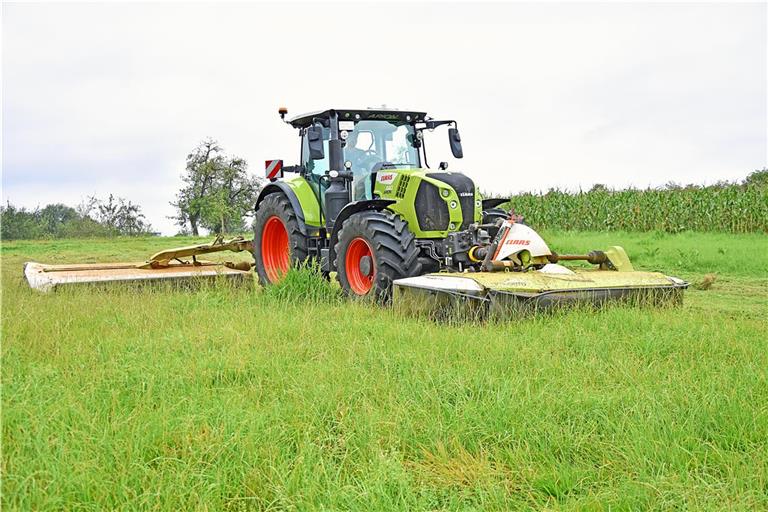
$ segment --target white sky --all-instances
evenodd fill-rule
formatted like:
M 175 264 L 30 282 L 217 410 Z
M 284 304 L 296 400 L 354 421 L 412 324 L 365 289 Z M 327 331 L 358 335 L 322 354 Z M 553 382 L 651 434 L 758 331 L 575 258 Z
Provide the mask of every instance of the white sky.
M 768 4 L 599 4 L 482 4 L 478 3 L 424 4 L 277 4 L 105 4 L 2 4 L 2 200 L 29 207 L 55 202 L 77 205 L 84 196 L 115 194 L 139 203 L 155 228 L 173 235 L 170 202 L 178 188 L 187 153 L 205 136 L 217 138 L 227 151 L 248 159 L 251 173 L 262 173 L 264 159 L 284 158 L 286 165 L 296 163 L 299 148 L 296 133 L 278 120 L 277 107 L 286 104 L 291 116 L 316 109 L 386 106 L 427 111 L 434 117 L 458 119 L 466 157 L 461 162 L 451 159 L 444 128 L 427 139 L 433 165 L 448 159 L 451 170 L 464 170 L 485 190 L 503 192 L 588 187 L 597 182 L 617 187 L 660 185 L 669 181 L 706 183 L 740 178 L 767 164 Z

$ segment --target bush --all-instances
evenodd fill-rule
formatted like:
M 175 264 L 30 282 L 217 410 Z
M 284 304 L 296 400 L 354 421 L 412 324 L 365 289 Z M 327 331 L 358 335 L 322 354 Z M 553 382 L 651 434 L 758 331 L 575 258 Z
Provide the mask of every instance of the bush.
M 110 195 L 106 202 L 91 198 L 82 206 L 77 209 L 61 204 L 50 204 L 32 211 L 9 204 L 0 208 L 0 236 L 3 240 L 55 238 L 82 238 L 143 235 L 151 234 L 151 226 L 145 223 L 139 207 L 120 198 Z

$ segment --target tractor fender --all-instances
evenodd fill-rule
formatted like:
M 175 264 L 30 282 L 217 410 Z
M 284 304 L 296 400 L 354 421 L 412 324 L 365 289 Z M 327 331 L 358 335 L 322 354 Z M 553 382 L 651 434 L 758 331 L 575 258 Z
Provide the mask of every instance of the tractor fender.
M 289 201 L 296 215 L 301 233 L 306 236 L 308 235 L 308 231 L 306 227 L 304 213 L 298 198 L 293 190 L 285 183 L 278 181 L 266 185 L 260 192 L 255 205 L 254 211 L 258 210 L 260 203 L 269 195 L 275 193 L 283 193 Z
M 349 203 L 341 210 L 336 219 L 333 228 L 330 238 L 329 246 L 328 269 L 335 270 L 334 264 L 336 256 L 335 247 L 338 241 L 338 235 L 345 220 L 354 214 L 364 211 L 380 211 L 397 202 L 395 200 L 383 199 L 375 199 L 371 200 L 362 200 Z
M 495 208 L 502 204 L 510 201 L 510 198 L 491 198 L 482 200 L 482 207 L 483 211 Z

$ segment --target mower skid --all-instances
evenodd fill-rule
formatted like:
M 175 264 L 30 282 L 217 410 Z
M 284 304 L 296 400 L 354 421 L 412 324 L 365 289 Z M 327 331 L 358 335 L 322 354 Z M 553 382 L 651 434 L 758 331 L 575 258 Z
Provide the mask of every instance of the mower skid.
M 609 288 L 599 288 L 572 290 L 555 290 L 534 294 L 520 293 L 488 290 L 489 316 L 494 317 L 502 317 L 511 311 L 520 312 L 529 312 L 546 311 L 564 307 L 582 306 L 600 308 L 612 303 L 621 303 L 630 305 L 659 307 L 667 305 L 681 305 L 684 287 L 680 285 L 671 285 L 667 286 Z
M 455 319 L 478 320 L 487 318 L 490 300 L 486 290 L 470 279 L 459 277 L 446 277 L 446 274 L 430 274 L 424 276 L 395 280 L 393 286 L 393 307 L 398 313 L 413 316 L 425 316 L 435 319 Z M 456 281 L 456 287 L 451 287 L 451 281 Z

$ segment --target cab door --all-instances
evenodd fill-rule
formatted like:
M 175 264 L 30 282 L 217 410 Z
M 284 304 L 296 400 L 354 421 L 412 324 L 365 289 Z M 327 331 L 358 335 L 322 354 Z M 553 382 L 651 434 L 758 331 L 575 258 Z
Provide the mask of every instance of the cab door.
M 320 206 L 321 216 L 325 209 L 324 193 L 327 188 L 327 180 L 323 179 L 329 168 L 329 155 L 328 142 L 330 138 L 330 129 L 323 128 L 323 135 L 324 158 L 316 160 L 310 158 L 309 146 L 305 130 L 302 130 L 301 139 L 301 165 L 306 169 L 305 178 L 310 185 L 315 195 Z

